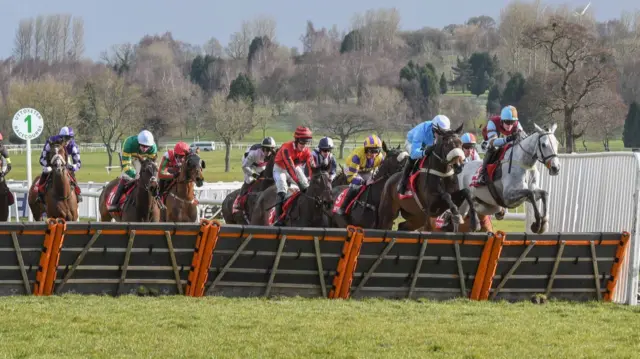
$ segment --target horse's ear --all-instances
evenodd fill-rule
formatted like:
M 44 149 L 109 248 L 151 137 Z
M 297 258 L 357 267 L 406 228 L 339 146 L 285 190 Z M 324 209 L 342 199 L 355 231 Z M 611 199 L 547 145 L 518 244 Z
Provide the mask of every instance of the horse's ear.
M 550 133 L 554 133 L 557 128 L 557 123 L 553 123 L 549 130 Z
M 455 133 L 459 135 L 462 134 L 463 129 L 464 125 L 464 123 L 462 123 L 459 127 L 454 130 Z
M 382 141 L 382 148 L 385 153 L 388 152 L 388 149 L 385 141 Z
M 401 147 L 400 142 L 396 148 L 398 151 Z
M 534 123 L 534 127 L 537 132 L 544 132 L 544 130 L 537 125 L 538 124 Z
M 206 165 L 204 160 L 201 160 L 201 168 L 204 169 L 206 168 Z

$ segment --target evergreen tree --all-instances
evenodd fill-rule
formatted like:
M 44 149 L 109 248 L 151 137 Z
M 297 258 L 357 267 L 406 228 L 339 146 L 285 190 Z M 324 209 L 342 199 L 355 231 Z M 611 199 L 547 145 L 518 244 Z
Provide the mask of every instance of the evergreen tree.
M 439 84 L 440 86 L 440 93 L 443 94 L 447 93 L 448 91 L 447 83 L 444 72 L 441 75 Z
M 469 85 L 472 74 L 471 69 L 469 62 L 465 59 L 461 60 L 458 57 L 456 66 L 452 67 L 452 70 L 454 74 L 454 79 L 450 82 L 454 86 L 460 88 L 463 93 L 469 89 Z
M 624 126 L 623 135 L 623 143 L 626 148 L 640 148 L 640 109 L 638 103 L 634 101 L 630 106 L 625 122 Z
M 494 84 L 491 88 L 488 94 L 486 107 L 487 113 L 492 114 L 496 114 L 500 112 L 501 106 L 501 97 L 499 89 L 497 84 Z

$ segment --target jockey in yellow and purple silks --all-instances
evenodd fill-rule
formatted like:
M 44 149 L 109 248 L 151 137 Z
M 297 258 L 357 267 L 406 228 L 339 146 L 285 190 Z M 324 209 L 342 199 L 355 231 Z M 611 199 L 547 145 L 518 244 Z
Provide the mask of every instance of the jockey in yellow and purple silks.
M 382 152 L 382 141 L 377 135 L 370 135 L 365 140 L 363 146 L 356 149 L 347 157 L 345 173 L 349 187 L 346 197 L 342 203 L 340 208 L 336 213 L 342 215 L 348 205 L 358 193 L 362 185 L 369 184 L 372 180 L 374 171 L 381 165 L 384 159 L 384 155 Z

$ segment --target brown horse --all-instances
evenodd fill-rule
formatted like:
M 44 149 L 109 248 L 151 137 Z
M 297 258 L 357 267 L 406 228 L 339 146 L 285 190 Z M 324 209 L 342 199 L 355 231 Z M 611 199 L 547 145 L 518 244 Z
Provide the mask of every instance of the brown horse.
M 103 190 L 99 198 L 99 207 L 102 221 L 110 221 L 113 219 L 120 222 L 160 222 L 160 207 L 158 203 L 158 195 L 159 185 L 157 177 L 158 168 L 156 162 L 151 159 L 145 158 L 141 163 L 139 174 L 139 178 L 128 184 L 123 193 L 127 193 L 125 201 L 122 206 L 121 212 L 108 213 L 107 201 L 114 189 L 118 184 L 119 178 L 112 180 Z
M 465 199 L 473 207 L 469 190 L 465 189 L 460 190 L 457 173 L 462 170 L 464 157 L 459 136 L 462 131 L 462 125 L 454 130 L 436 130 L 436 134 L 440 137 L 436 142 L 433 152 L 424 160 L 419 162 L 419 172 L 415 180 L 414 196 L 401 199 L 397 191 L 397 185 L 401 178 L 401 173 L 394 174 L 385 185 L 379 210 L 379 228 L 384 229 L 392 229 L 394 221 L 400 212 L 406 221 L 398 225 L 398 230 L 414 230 L 424 227 L 426 231 L 432 231 L 432 222 L 430 217 L 437 217 L 449 209 L 453 213 L 454 231 L 458 231 L 458 226 L 463 221 L 458 207 Z M 478 231 L 479 221 L 475 211 L 470 211 L 471 228 Z
M 314 171 L 309 181 L 309 186 L 305 192 L 301 192 L 291 195 L 296 197 L 292 201 L 289 209 L 283 207 L 283 212 L 285 215 L 284 226 L 295 227 L 322 227 L 327 226 L 327 216 L 333 203 L 331 180 L 328 172 L 324 171 Z M 270 217 L 275 210 L 277 189 L 275 185 L 260 193 L 259 197 L 252 211 L 251 225 L 271 226 Z M 292 197 L 287 197 L 286 202 Z
M 202 172 L 205 167 L 204 161 L 195 153 L 190 153 L 185 159 L 182 165 L 177 179 L 172 182 L 168 187 L 164 203 L 166 207 L 162 212 L 164 222 L 195 222 L 198 220 L 197 215 L 197 201 L 195 197 L 194 185 L 198 187 L 202 187 L 204 180 Z
M 251 212 L 254 207 L 261 192 L 274 185 L 273 170 L 275 156 L 273 155 L 268 158 L 264 171 L 260 175 L 250 186 L 242 209 L 234 213 L 233 206 L 236 199 L 239 196 L 241 189 L 238 189 L 231 192 L 226 196 L 222 203 L 222 214 L 226 224 L 249 224 L 251 221 Z
M 343 216 L 332 212 L 331 220 L 331 224 L 336 227 L 345 228 L 350 224 L 364 228 L 376 228 L 378 220 L 378 211 L 384 186 L 389 177 L 402 169 L 409 155 L 406 151 L 400 149 L 400 145 L 396 148 L 388 149 L 385 142 L 383 142 L 383 150 L 385 153 L 385 158 L 376 172 L 373 177 L 373 183 L 366 187 L 354 203 L 349 212 Z M 342 185 L 333 188 L 332 192 L 334 201 L 350 186 Z
M 16 200 L 13 194 L 10 190 L 6 183 L 5 176 L 4 172 L 0 174 L 0 221 L 5 222 L 9 219 L 9 206 Z
M 63 218 L 67 221 L 76 221 L 79 215 L 77 197 L 72 185 L 71 175 L 67 166 L 67 154 L 62 141 L 50 143 L 51 149 L 48 156 L 47 161 L 52 170 L 45 185 L 47 189 L 45 195 L 45 205 L 38 201 L 38 194 L 35 186 L 39 180 L 40 176 L 35 178 L 28 196 L 29 205 L 35 220 L 40 221 L 45 213 L 50 218 Z

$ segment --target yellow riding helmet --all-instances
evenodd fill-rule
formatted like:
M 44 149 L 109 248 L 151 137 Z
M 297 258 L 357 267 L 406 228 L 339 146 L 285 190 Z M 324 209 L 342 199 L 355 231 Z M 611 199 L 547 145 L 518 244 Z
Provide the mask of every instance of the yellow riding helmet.
M 382 148 L 382 140 L 376 135 L 370 135 L 365 139 L 364 144 L 365 149 L 368 149 L 373 148 L 378 149 Z

